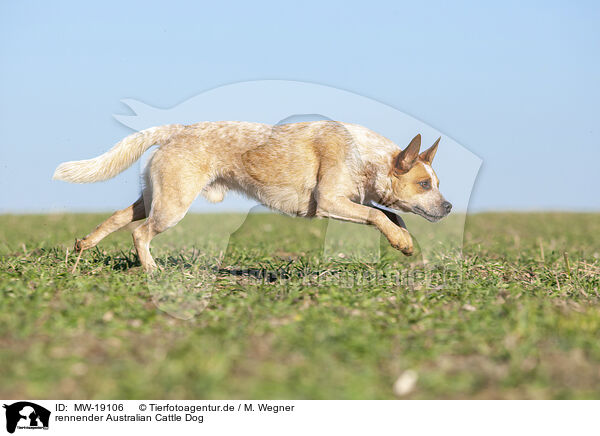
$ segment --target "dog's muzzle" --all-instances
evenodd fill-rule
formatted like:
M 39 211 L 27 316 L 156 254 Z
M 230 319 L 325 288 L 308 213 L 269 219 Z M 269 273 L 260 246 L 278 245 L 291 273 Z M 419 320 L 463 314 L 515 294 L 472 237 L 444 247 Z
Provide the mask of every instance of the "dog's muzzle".
M 414 213 L 423 217 L 431 222 L 436 222 L 440 220 L 449 214 L 452 208 L 452 204 L 448 201 L 444 201 L 441 205 L 441 207 L 438 213 L 431 213 L 420 207 L 416 205 L 413 209 Z

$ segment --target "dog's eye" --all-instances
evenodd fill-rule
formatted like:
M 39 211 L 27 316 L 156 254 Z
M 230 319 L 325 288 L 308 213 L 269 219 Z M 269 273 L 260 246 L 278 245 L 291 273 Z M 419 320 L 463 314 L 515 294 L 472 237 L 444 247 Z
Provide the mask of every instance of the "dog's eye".
M 424 181 L 418 182 L 421 187 L 426 190 L 432 189 L 431 188 L 431 184 L 429 180 Z

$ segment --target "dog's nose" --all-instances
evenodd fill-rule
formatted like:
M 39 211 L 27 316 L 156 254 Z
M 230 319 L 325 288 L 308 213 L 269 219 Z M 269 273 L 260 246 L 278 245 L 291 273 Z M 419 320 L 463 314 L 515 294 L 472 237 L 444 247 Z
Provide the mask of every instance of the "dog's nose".
M 452 204 L 450 202 L 446 201 L 444 201 L 442 205 L 446 212 L 446 213 L 450 213 L 450 212 L 452 208 Z

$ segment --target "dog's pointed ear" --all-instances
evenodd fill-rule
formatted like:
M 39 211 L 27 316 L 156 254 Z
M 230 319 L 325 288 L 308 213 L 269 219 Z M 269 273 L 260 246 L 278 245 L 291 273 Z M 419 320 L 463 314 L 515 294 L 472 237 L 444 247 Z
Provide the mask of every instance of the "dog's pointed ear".
M 412 167 L 416 161 L 419 156 L 419 152 L 421 143 L 421 135 L 417 134 L 406 148 L 397 154 L 394 160 L 394 168 L 397 172 L 402 173 L 408 172 Z
M 441 137 L 439 137 L 434 143 L 431 147 L 426 150 L 419 155 L 420 160 L 421 160 L 428 164 L 431 164 L 436 153 Z

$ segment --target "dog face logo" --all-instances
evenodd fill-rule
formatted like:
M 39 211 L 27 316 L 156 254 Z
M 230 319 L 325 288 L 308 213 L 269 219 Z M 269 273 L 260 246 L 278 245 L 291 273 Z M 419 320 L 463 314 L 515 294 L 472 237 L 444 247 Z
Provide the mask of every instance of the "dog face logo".
M 43 407 L 31 402 L 22 401 L 7 405 L 2 406 L 6 409 L 6 428 L 9 433 L 14 433 L 17 428 L 22 429 L 48 429 L 50 416 L 51 412 Z

